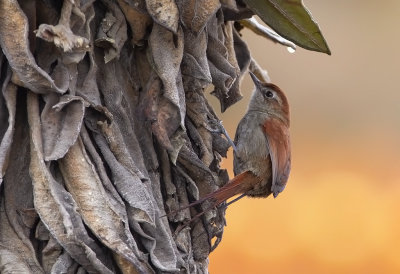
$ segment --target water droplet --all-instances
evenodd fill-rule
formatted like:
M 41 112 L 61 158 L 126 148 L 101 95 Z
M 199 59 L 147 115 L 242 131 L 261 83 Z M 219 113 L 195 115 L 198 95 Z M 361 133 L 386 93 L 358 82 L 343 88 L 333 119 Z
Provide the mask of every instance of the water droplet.
M 291 47 L 287 47 L 288 52 L 291 53 L 295 53 L 296 49 L 295 49 Z

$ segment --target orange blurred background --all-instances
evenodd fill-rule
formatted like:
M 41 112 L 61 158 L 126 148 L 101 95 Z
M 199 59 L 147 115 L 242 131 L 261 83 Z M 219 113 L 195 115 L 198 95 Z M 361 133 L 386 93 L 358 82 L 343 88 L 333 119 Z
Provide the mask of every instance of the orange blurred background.
M 228 273 L 400 273 L 400 56 L 399 52 L 400 0 L 374 1 L 370 0 L 336 1 L 305 0 L 305 4 L 319 24 L 332 52 L 332 56 L 299 49 L 292 55 L 283 47 L 245 30 L 244 37 L 257 61 L 269 72 L 271 79 L 285 91 L 291 104 L 292 171 L 285 191 L 276 199 L 255 199 L 245 198 L 229 207 L 227 211 L 227 224 L 222 242 L 210 257 L 210 272 L 219 274 Z M 245 112 L 253 85 L 248 75 L 242 83 L 242 92 L 245 98 L 220 116 L 232 138 L 239 120 Z M 232 155 L 223 163 L 232 177 Z M 213 98 L 214 109 L 220 109 L 217 101 Z

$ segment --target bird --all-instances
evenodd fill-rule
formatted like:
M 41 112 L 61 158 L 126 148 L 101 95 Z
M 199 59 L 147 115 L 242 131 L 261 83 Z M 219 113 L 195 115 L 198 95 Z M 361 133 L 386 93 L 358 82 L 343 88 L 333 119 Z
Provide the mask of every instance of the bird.
M 262 82 L 250 71 L 251 77 L 255 85 L 248 107 L 247 111 L 239 123 L 236 132 L 234 142 L 235 146 L 234 153 L 234 177 L 223 186 L 217 190 L 206 195 L 200 199 L 190 204 L 189 207 L 208 201 L 210 209 L 218 206 L 232 197 L 241 194 L 240 196 L 227 204 L 228 205 L 245 196 L 263 198 L 268 197 L 271 193 L 275 199 L 284 189 L 288 180 L 291 167 L 291 147 L 289 130 L 290 124 L 290 115 L 288 99 L 282 90 L 275 84 Z M 204 211 L 196 216 L 204 215 Z

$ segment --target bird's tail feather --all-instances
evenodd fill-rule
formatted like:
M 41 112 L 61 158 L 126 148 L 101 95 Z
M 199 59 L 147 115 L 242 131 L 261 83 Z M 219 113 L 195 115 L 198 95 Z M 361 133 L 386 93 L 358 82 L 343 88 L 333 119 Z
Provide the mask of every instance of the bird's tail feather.
M 223 186 L 217 190 L 213 192 L 206 195 L 198 200 L 178 209 L 177 210 L 166 215 L 170 215 L 179 211 L 196 205 L 201 204 L 206 201 L 210 201 L 210 206 L 204 211 L 200 213 L 202 215 L 209 210 L 219 205 L 228 199 L 238 194 L 243 194 L 252 189 L 261 179 L 255 175 L 250 171 L 246 171 L 239 174 L 233 178 L 227 183 Z

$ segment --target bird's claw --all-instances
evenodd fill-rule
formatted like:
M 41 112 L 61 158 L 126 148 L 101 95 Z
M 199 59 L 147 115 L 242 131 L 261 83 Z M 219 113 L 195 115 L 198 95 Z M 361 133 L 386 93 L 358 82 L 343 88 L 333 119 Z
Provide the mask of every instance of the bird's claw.
M 215 125 L 216 123 L 216 128 L 212 128 L 208 126 L 205 126 L 205 128 L 211 132 L 223 134 L 234 151 L 236 151 L 236 147 L 234 143 L 230 137 L 226 130 L 222 124 L 222 121 L 214 122 Z

